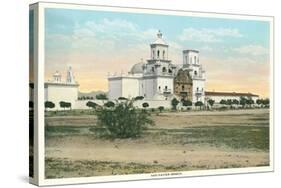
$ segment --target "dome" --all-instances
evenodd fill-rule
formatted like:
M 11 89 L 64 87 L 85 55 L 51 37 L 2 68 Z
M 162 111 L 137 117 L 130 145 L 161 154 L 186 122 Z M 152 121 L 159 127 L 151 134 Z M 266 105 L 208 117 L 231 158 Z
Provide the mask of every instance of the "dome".
M 134 65 L 133 66 L 131 69 L 130 73 L 135 74 L 142 74 L 143 72 L 143 67 L 144 63 L 140 62 L 141 63 L 138 63 Z
M 157 34 L 157 40 L 152 43 L 153 44 L 167 45 L 167 43 L 163 40 L 161 31 L 159 30 Z

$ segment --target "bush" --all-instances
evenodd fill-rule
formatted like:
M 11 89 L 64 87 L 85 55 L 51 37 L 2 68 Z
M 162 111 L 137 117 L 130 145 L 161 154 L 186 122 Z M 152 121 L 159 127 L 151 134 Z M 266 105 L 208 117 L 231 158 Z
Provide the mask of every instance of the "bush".
M 173 106 L 173 110 L 176 110 L 176 108 L 179 103 L 179 101 L 175 98 L 173 98 L 171 102 L 172 106 Z
M 110 108 L 115 106 L 114 102 L 110 101 L 109 101 L 105 103 L 104 106 Z
M 132 138 L 139 137 L 143 132 L 150 125 L 154 125 L 154 122 L 150 119 L 150 115 L 148 112 L 144 111 L 137 110 L 132 104 L 132 101 L 126 101 L 128 102 L 116 103 L 116 104 L 114 108 L 103 108 L 99 109 L 97 113 L 98 125 L 102 127 L 106 128 L 109 134 L 112 138 Z
M 135 100 L 143 100 L 145 98 L 142 96 L 139 96 L 135 97 Z
M 45 108 L 48 109 L 48 108 L 51 109 L 55 107 L 55 104 L 54 103 L 50 101 L 46 101 L 45 104 Z
M 146 102 L 142 104 L 143 108 L 148 108 L 149 106 L 150 105 Z
M 97 107 L 97 104 L 91 101 L 88 101 L 86 104 L 87 107 L 94 109 Z
M 160 113 L 164 110 L 164 106 L 159 106 L 158 108 L 160 112 Z
M 96 97 L 97 100 L 107 100 L 108 99 L 106 95 L 107 94 L 97 94 Z

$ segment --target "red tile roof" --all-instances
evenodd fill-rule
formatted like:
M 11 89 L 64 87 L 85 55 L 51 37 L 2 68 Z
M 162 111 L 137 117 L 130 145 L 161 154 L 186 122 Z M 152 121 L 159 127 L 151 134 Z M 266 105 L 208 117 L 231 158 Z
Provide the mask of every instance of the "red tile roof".
M 254 94 L 250 93 L 246 93 L 234 92 L 218 92 L 206 91 L 205 94 L 207 96 L 238 96 L 253 97 L 259 97 L 259 95 Z

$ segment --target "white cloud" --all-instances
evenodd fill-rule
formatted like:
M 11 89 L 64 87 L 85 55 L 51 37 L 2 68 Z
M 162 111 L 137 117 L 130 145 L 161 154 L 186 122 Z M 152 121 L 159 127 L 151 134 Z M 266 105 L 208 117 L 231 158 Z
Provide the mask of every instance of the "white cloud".
M 238 29 L 226 28 L 218 28 L 214 29 L 206 28 L 199 29 L 191 28 L 185 28 L 179 38 L 182 41 L 189 41 L 206 42 L 210 42 L 208 43 L 215 42 L 222 42 L 224 37 L 234 37 L 236 38 L 244 36 L 239 32 L 239 30 Z
M 247 46 L 242 46 L 238 48 L 232 49 L 236 52 L 243 54 L 247 54 L 256 56 L 260 55 L 264 55 L 268 54 L 269 50 L 269 49 L 264 47 L 260 45 L 245 45 Z

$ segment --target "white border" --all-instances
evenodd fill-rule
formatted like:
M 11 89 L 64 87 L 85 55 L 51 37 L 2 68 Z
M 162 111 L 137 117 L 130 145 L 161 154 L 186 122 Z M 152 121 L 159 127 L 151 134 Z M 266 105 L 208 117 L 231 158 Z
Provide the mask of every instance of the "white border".
M 200 12 L 181 11 L 175 10 L 166 10 L 142 8 L 120 7 L 101 6 L 73 4 L 38 2 L 38 12 L 39 16 L 38 29 L 38 83 L 39 86 L 38 91 L 38 139 L 38 155 L 39 163 L 38 167 L 39 171 L 38 176 L 38 185 L 43 186 L 51 185 L 74 184 L 88 183 L 107 182 L 118 181 L 141 180 L 156 179 L 198 176 L 232 174 L 244 173 L 263 172 L 270 172 L 274 171 L 274 158 L 273 154 L 274 148 L 273 137 L 274 132 L 273 128 L 274 104 L 273 87 L 274 83 L 273 76 L 273 67 L 274 43 L 273 38 L 274 30 L 274 17 L 268 16 L 263 16 L 241 15 Z M 147 174 L 121 175 L 88 177 L 55 179 L 45 179 L 45 157 L 44 120 L 44 72 L 45 54 L 44 43 L 45 37 L 44 26 L 45 16 L 44 12 L 45 8 L 58 8 L 71 9 L 90 10 L 109 11 L 113 12 L 144 13 L 169 15 L 192 16 L 214 18 L 225 18 L 232 19 L 268 21 L 270 24 L 270 103 L 270 166 L 266 167 L 255 167 L 243 168 L 227 169 L 203 170 L 179 172 L 170 172 Z M 167 174 L 164 176 L 158 176 L 156 175 Z M 171 174 L 175 173 L 175 175 Z

